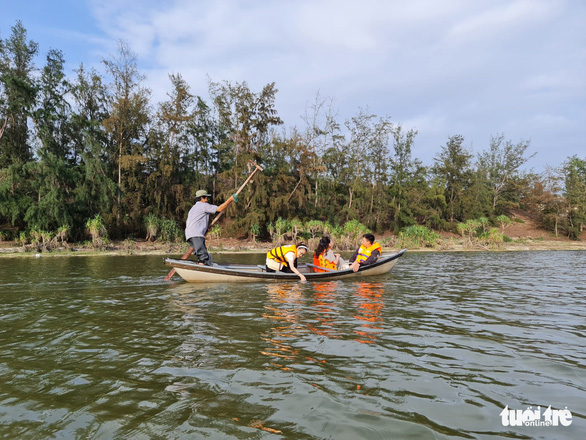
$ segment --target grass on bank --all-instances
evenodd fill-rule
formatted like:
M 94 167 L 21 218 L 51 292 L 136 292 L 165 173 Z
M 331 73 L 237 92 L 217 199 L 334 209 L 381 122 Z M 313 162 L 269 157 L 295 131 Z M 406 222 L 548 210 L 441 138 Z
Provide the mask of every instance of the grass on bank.
M 183 253 L 186 248 L 183 231 L 174 220 L 162 218 L 149 214 L 144 219 L 145 238 L 130 237 L 120 242 L 114 243 L 109 239 L 106 223 L 99 215 L 87 220 L 86 225 L 87 240 L 74 243 L 69 242 L 70 228 L 65 224 L 56 231 L 32 230 L 11 235 L 10 231 L 0 231 L 0 241 L 6 241 L 12 238 L 17 247 L 13 252 L 37 253 L 42 252 L 56 252 L 67 255 L 91 254 L 105 252 L 124 254 L 157 253 L 166 254 Z M 316 248 L 320 238 L 326 234 L 332 238 L 334 250 L 341 252 L 354 250 L 358 245 L 363 234 L 371 231 L 366 226 L 355 220 L 339 225 L 313 220 L 304 223 L 296 219 L 290 220 L 280 218 L 268 225 L 267 229 L 270 235 L 270 241 L 259 242 L 260 228 L 258 224 L 252 225 L 249 235 L 250 242 L 242 241 L 242 245 L 226 247 L 222 241 L 222 228 L 217 223 L 210 231 L 208 237 L 208 248 L 214 252 L 229 251 L 261 251 L 278 245 L 302 240 L 306 242 L 311 250 Z M 543 243 L 544 239 L 513 239 L 504 234 L 506 228 L 515 222 L 506 216 L 498 216 L 493 220 L 483 217 L 457 224 L 458 237 L 442 239 L 439 233 L 425 226 L 414 225 L 403 228 L 398 234 L 377 239 L 385 249 L 396 249 L 451 250 L 456 248 L 474 250 L 501 249 L 506 244 L 529 244 L 535 241 Z M 150 243 L 145 247 L 143 241 Z

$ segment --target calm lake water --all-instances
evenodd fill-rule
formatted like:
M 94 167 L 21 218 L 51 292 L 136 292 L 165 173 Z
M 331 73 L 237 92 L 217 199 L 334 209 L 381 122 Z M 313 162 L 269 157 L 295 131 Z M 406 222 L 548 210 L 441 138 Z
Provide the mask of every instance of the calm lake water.
M 299 284 L 196 285 L 162 280 L 168 271 L 159 256 L 2 258 L 0 269 L 0 438 L 72 438 L 353 439 L 416 439 L 583 438 L 586 427 L 586 251 L 569 252 L 445 253 L 406 253 L 390 274 L 367 281 L 345 281 Z M 570 410 L 570 426 L 503 426 L 501 413 L 505 407 L 517 410 L 538 409 L 542 421 L 547 408 Z M 263 263 L 263 255 L 216 255 L 216 262 Z

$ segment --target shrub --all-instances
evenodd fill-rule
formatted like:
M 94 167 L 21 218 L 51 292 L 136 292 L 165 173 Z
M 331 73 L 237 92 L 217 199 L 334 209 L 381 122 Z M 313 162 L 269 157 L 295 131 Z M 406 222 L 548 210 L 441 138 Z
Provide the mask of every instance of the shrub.
M 18 236 L 16 240 L 20 245 L 25 246 L 28 242 L 29 244 L 29 237 L 26 231 L 21 231 Z
M 380 242 L 383 247 L 393 247 L 391 248 L 398 247 L 405 247 L 400 245 L 402 244 L 400 241 L 397 236 L 391 236 L 381 240 Z
M 165 242 L 174 242 L 179 241 L 182 237 L 183 233 L 174 220 L 164 218 L 160 220 L 160 235 L 161 239 Z
M 438 243 L 440 239 L 440 235 L 425 226 L 414 225 L 407 227 L 400 231 L 399 236 L 399 241 L 402 247 L 432 247 Z
M 458 231 L 462 236 L 468 238 L 469 243 L 472 243 L 472 238 L 478 235 L 478 230 L 481 226 L 481 224 L 478 220 L 474 220 L 470 219 L 464 223 L 460 223 L 457 225 Z
M 221 234 L 221 228 L 219 224 L 217 224 L 213 226 L 210 231 L 210 235 L 212 239 L 219 239 L 219 238 Z
M 332 231 L 332 236 L 337 237 L 337 243 L 338 247 L 342 250 L 349 249 L 354 249 L 357 244 L 358 238 L 365 233 L 369 232 L 369 229 L 358 221 L 356 220 L 351 220 L 346 222 L 343 227 L 333 227 L 331 233 Z
M 478 222 L 483 233 L 487 232 L 487 228 L 488 228 L 490 222 L 488 218 L 486 217 L 481 217 L 476 220 Z
M 325 225 L 322 221 L 316 220 L 311 220 L 305 223 L 305 229 L 311 236 L 311 238 L 315 238 L 317 234 L 324 233 Z
M 146 241 L 155 240 L 158 233 L 161 221 L 153 214 L 149 213 L 144 219 L 144 224 L 147 235 L 146 236 Z
M 273 239 L 274 242 L 283 241 L 284 241 L 285 235 L 290 231 L 291 225 L 289 221 L 280 217 L 279 217 L 275 223 L 274 227 L 275 231 Z
M 92 245 L 95 247 L 100 247 L 106 244 L 107 234 L 107 230 L 103 218 L 98 214 L 93 218 L 86 221 L 86 227 L 92 239 Z
M 271 221 L 267 226 L 267 232 L 268 232 L 270 237 L 273 242 L 276 242 L 275 235 L 275 226 Z
M 258 223 L 254 223 L 253 225 L 252 223 L 250 230 L 250 234 L 252 237 L 252 241 L 256 243 L 256 237 L 260 235 L 260 227 Z
M 297 240 L 298 235 L 301 235 L 304 231 L 304 227 L 303 223 L 299 220 L 297 219 L 293 219 L 289 224 L 289 231 L 286 232 L 291 232 L 291 237 L 294 242 Z
M 496 228 L 492 228 L 484 235 L 483 240 L 486 244 L 493 248 L 497 248 L 501 246 L 504 241 L 504 235 Z
M 500 224 L 502 229 L 504 230 L 506 227 L 511 225 L 512 223 L 512 221 L 508 216 L 504 215 L 499 215 L 496 219 L 496 221 Z
M 362 224 L 357 220 L 350 220 L 344 224 L 344 232 L 349 240 L 355 241 L 362 235 L 369 232 L 369 230 L 366 226 Z
M 340 238 L 343 236 L 344 232 L 343 228 L 339 225 L 333 226 L 330 225 L 329 227 L 329 231 L 331 236 L 336 238 Z
M 69 236 L 70 230 L 70 229 L 69 225 L 64 225 L 60 227 L 59 227 L 55 236 L 55 240 L 60 240 L 62 244 L 66 243 Z

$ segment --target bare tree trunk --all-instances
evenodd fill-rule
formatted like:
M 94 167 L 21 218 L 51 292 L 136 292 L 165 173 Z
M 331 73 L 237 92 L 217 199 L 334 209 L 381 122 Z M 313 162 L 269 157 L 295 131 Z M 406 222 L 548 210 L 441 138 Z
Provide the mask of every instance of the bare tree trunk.
M 348 209 L 351 209 L 353 198 L 353 192 L 351 187 L 349 190 L 350 199 L 349 201 L 349 205 Z
M 287 202 L 290 200 L 297 188 L 301 182 L 301 178 L 296 185 L 293 190 L 290 194 L 287 200 Z
M 314 206 L 316 206 L 317 208 L 318 202 L 318 184 L 317 177 L 316 175 L 315 186 L 315 199 Z
M 450 202 L 451 211 L 450 218 L 450 222 L 453 222 L 454 220 L 454 201 L 455 199 L 454 194 L 454 190 L 453 188 L 451 189 Z
M 8 120 L 8 116 L 6 116 L 4 122 L 4 123 L 1 129 L 0 130 L 0 139 L 2 138 L 6 128 Z
M 119 140 L 119 150 L 118 171 L 118 182 L 117 201 L 118 205 L 117 214 L 116 216 L 118 221 L 120 221 L 120 217 L 121 194 L 122 191 L 121 186 L 121 166 L 122 146 L 122 142 L 123 141 Z

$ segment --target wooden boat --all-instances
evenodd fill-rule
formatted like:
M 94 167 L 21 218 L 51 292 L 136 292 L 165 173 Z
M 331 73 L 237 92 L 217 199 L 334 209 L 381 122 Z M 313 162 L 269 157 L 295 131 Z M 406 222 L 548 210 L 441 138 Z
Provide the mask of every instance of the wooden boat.
M 205 266 L 189 260 L 164 258 L 165 265 L 174 268 L 179 275 L 187 282 L 196 283 L 239 282 L 286 281 L 295 281 L 300 280 L 295 273 L 272 272 L 266 272 L 264 265 L 237 265 L 233 264 Z M 370 277 L 388 273 L 407 249 L 403 249 L 399 252 L 389 255 L 382 255 L 376 263 L 362 267 L 356 272 L 349 269 L 339 271 L 328 269 L 324 272 L 316 272 L 314 264 L 300 264 L 298 270 L 305 276 L 308 281 L 326 281 L 342 279 Z

